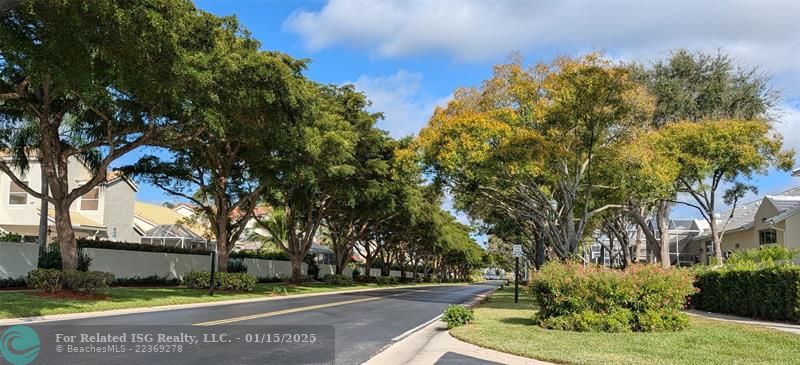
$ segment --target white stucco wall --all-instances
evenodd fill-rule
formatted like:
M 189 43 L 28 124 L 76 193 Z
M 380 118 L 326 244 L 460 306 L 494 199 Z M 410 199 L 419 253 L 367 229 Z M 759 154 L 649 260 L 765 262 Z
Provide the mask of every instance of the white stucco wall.
M 34 244 L 14 243 L 1 242 L 0 245 L 0 278 L 12 278 L 25 277 L 31 271 L 37 268 L 38 262 L 38 245 Z
M 83 250 L 91 257 L 90 270 L 108 272 L 113 273 L 117 278 L 134 277 L 145 277 L 155 275 L 171 278 L 182 278 L 185 273 L 192 271 L 210 271 L 210 257 L 203 255 L 195 255 L 164 253 L 87 248 Z
M 247 273 L 260 278 L 264 277 L 267 278 L 271 278 L 276 276 L 283 277 L 287 277 L 291 276 L 291 263 L 288 261 L 279 261 L 256 259 L 247 258 L 243 260 L 247 268 Z M 303 263 L 302 266 L 302 271 L 305 275 L 307 271 L 307 264 Z
M 145 277 L 155 275 L 170 278 L 182 278 L 185 273 L 192 271 L 210 271 L 210 257 L 205 255 L 196 255 L 165 253 L 87 248 L 83 251 L 91 258 L 90 270 L 108 272 L 112 273 L 118 278 Z M 32 244 L 10 243 L 0 243 L 0 278 L 14 278 L 25 276 L 37 267 L 38 257 L 38 245 Z M 279 261 L 255 259 L 244 259 L 248 273 L 260 278 L 265 277 L 289 277 L 291 273 L 291 264 L 287 261 Z M 320 265 L 320 276 L 334 273 L 336 268 L 332 265 Z M 343 274 L 348 276 L 352 275 L 353 269 L 347 266 Z M 372 269 L 371 274 L 376 277 L 381 276 L 380 269 Z M 400 277 L 400 272 L 392 270 L 390 276 Z M 307 272 L 307 265 L 303 263 L 303 273 Z M 411 277 L 412 273 L 407 271 L 406 276 Z M 364 268 L 358 268 L 362 273 Z

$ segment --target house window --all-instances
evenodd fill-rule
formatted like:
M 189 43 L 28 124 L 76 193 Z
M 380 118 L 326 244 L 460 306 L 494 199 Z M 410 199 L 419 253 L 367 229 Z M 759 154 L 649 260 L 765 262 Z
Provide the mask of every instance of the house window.
M 95 187 L 81 197 L 80 206 L 80 210 L 98 210 L 99 202 L 99 188 Z
M 10 188 L 9 201 L 9 205 L 23 205 L 27 204 L 27 200 L 28 196 L 27 192 L 19 185 L 12 181 Z M 23 181 L 22 183 L 27 187 L 27 182 Z
M 760 245 L 770 244 L 774 244 L 777 243 L 777 232 L 773 229 L 767 229 L 769 230 L 765 230 L 759 231 L 759 241 Z
M 706 249 L 705 249 L 707 254 L 711 255 L 715 254 L 714 250 L 714 246 L 712 241 L 706 241 L 705 243 Z

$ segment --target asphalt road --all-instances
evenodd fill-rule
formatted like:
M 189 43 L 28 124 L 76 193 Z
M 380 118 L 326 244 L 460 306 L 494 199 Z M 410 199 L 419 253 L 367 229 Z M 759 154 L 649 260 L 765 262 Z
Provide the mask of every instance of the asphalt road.
M 50 322 L 43 324 L 52 328 L 63 327 L 90 332 L 105 325 L 128 326 L 142 332 L 150 331 L 154 328 L 172 329 L 171 325 L 192 325 L 193 331 L 206 332 L 226 328 L 237 328 L 238 334 L 233 335 L 243 341 L 245 333 L 257 332 L 257 326 L 333 326 L 328 333 L 336 340 L 328 348 L 335 347 L 335 364 L 361 364 L 410 331 L 440 315 L 448 305 L 466 302 L 478 295 L 490 291 L 494 286 L 494 282 L 464 286 L 421 286 L 412 288 L 396 289 L 295 298 L 290 296 L 279 300 L 113 316 Z M 224 364 L 235 363 L 285 363 L 279 355 L 271 356 L 264 352 L 250 353 L 241 347 L 223 346 L 211 352 L 206 351 L 201 354 L 162 354 L 155 358 L 138 361 L 132 363 L 163 363 Z M 298 348 L 303 355 L 290 359 L 290 363 L 313 360 L 317 357 L 323 357 L 324 348 Z M 45 359 L 47 346 L 55 345 L 43 338 L 41 360 Z M 114 363 L 113 357 L 106 356 L 106 363 Z M 120 358 L 117 363 L 129 363 Z M 325 337 L 324 327 L 320 336 Z M 294 330 L 302 332 L 302 328 Z

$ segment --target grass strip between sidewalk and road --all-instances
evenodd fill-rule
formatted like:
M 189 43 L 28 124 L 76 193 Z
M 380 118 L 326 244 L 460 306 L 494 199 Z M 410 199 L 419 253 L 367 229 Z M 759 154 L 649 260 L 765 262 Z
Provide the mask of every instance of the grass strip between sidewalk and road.
M 42 296 L 33 291 L 24 291 L 0 292 L 0 319 L 28 317 L 137 308 L 146 308 L 159 306 L 213 302 L 271 297 L 281 297 L 280 293 L 284 289 L 287 296 L 302 294 L 311 294 L 340 291 L 365 289 L 389 288 L 403 286 L 405 284 L 379 286 L 375 284 L 358 284 L 350 286 L 341 286 L 322 284 L 312 284 L 295 286 L 277 283 L 275 284 L 258 284 L 253 292 L 241 292 L 215 291 L 215 296 L 209 296 L 207 290 L 190 289 L 182 287 L 159 287 L 155 288 L 135 287 L 114 287 L 109 290 L 107 299 L 76 299 Z M 415 286 L 437 285 L 438 284 L 424 283 Z
M 792 334 L 756 326 L 727 323 L 690 316 L 690 326 L 686 330 L 678 332 L 644 333 L 588 333 L 548 330 L 535 325 L 532 318 L 536 310 L 532 298 L 526 293 L 520 293 L 520 304 L 513 303 L 513 287 L 497 291 L 488 301 L 475 308 L 475 320 L 470 324 L 452 329 L 451 334 L 458 339 L 483 347 L 540 360 L 564 364 L 777 364 L 800 364 L 800 335 Z

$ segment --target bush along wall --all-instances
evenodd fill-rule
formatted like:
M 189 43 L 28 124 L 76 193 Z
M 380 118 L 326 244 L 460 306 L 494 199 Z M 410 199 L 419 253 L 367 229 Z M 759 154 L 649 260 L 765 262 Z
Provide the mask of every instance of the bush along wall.
M 250 291 L 254 290 L 258 280 L 254 275 L 243 273 L 233 273 L 219 272 L 215 274 L 215 289 L 223 290 L 246 291 Z M 203 271 L 201 272 L 190 272 L 184 275 L 183 282 L 187 287 L 195 289 L 206 289 L 210 288 L 210 281 L 211 277 L 210 272 Z
M 654 265 L 634 265 L 624 271 L 592 266 L 584 268 L 581 264 L 550 262 L 532 277 L 530 291 L 540 308 L 536 319 L 543 328 L 588 332 L 673 331 L 685 328 L 688 324 L 688 316 L 680 311 L 685 308 L 688 296 L 696 291 L 693 285 L 694 277 L 690 271 L 682 269 L 663 269 Z
M 54 269 L 36 269 L 29 273 L 27 284 L 29 288 L 46 291 L 52 293 L 67 289 L 89 295 L 93 295 L 106 292 L 114 281 L 114 275 L 109 273 L 93 271 L 86 272 L 75 270 L 62 271 Z
M 692 307 L 702 310 L 770 320 L 784 320 L 800 322 L 800 266 L 786 265 L 762 268 L 731 268 L 719 270 L 711 270 L 698 272 L 695 285 L 698 289 L 697 293 L 693 295 L 691 302 Z

